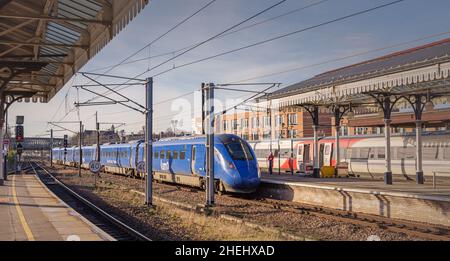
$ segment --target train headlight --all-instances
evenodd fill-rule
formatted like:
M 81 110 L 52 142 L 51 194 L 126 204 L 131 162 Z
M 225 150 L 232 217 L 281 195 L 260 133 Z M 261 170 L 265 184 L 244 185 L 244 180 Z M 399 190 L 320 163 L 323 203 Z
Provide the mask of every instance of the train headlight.
M 231 169 L 235 169 L 236 168 L 233 162 L 228 162 L 228 168 Z

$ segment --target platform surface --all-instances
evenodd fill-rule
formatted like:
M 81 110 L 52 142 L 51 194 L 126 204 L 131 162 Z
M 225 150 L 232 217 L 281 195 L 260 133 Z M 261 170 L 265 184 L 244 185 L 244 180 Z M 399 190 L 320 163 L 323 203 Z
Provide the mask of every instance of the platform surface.
M 294 186 L 307 186 L 326 189 L 337 189 L 357 191 L 371 193 L 392 194 L 390 195 L 424 198 L 448 201 L 450 201 L 450 179 L 437 177 L 436 182 L 436 188 L 433 188 L 432 177 L 426 177 L 425 184 L 421 185 L 417 184 L 414 180 L 409 180 L 399 177 L 394 177 L 393 184 L 391 185 L 386 185 L 382 178 L 370 178 L 366 177 L 356 178 L 314 178 L 301 176 L 297 174 L 292 175 L 288 173 L 274 174 L 270 175 L 263 173 L 262 178 L 262 182 L 284 184 Z
M 0 187 L 0 241 L 99 241 L 108 240 L 107 236 L 103 232 L 58 199 L 41 183 L 35 175 L 29 174 L 18 174 L 16 175 L 10 175 L 4 185 Z

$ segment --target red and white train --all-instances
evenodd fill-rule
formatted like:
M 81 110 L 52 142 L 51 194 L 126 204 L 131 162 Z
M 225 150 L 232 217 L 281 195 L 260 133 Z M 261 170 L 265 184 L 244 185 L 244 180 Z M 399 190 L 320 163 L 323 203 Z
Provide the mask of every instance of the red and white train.
M 383 135 L 362 135 L 360 136 L 345 136 L 340 138 L 340 152 L 341 162 L 346 162 L 348 165 L 348 170 L 349 174 L 360 175 L 366 174 L 372 176 L 385 173 L 385 139 Z M 302 138 L 300 139 L 288 139 L 260 141 L 250 141 L 249 143 L 254 150 L 257 157 L 260 168 L 268 168 L 268 163 L 267 158 L 271 150 L 275 156 L 274 163 L 274 172 L 278 172 L 279 166 L 282 172 L 290 172 L 290 168 L 289 160 L 292 154 L 292 166 L 295 173 L 305 173 L 305 164 L 313 162 L 313 138 Z M 450 177 L 450 132 L 431 132 L 423 134 L 423 170 L 425 176 L 433 175 L 434 171 L 440 176 L 446 176 Z M 415 145 L 416 139 L 414 134 L 404 134 L 391 136 L 391 151 L 392 173 L 395 175 L 401 175 L 414 179 L 416 171 L 415 165 L 416 151 Z M 335 137 L 326 137 L 319 140 L 319 160 L 320 166 L 336 166 L 335 156 L 336 152 Z

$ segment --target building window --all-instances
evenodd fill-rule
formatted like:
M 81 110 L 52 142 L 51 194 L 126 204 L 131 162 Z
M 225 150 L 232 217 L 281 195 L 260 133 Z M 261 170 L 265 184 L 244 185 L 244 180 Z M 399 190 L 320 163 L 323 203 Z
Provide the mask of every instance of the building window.
M 264 127 L 270 127 L 271 125 L 271 121 L 269 116 L 264 116 Z
M 343 136 L 348 136 L 348 127 L 346 126 L 342 126 L 341 129 L 341 133 L 339 133 Z
M 257 133 L 253 133 L 252 136 L 252 140 L 259 140 L 259 134 Z
M 276 139 L 281 138 L 283 138 L 281 136 L 281 132 L 278 130 L 276 130 L 275 133 L 275 137 Z
M 288 121 L 289 125 L 297 125 L 298 123 L 297 118 L 297 114 L 295 113 L 293 114 L 289 114 L 288 117 Z
M 254 128 L 258 128 L 259 126 L 259 117 L 253 117 L 252 120 L 252 127 Z
M 297 136 L 297 130 L 289 130 L 289 138 L 296 138 Z
M 366 127 L 359 127 L 357 128 L 356 129 L 356 135 L 367 135 L 368 133 L 368 128 Z
M 235 119 L 231 122 L 233 122 L 233 126 L 232 126 L 234 130 L 237 130 L 238 128 L 238 121 L 239 120 Z
M 241 120 L 241 124 L 242 128 L 248 128 L 248 119 L 246 118 L 242 118 Z
M 247 134 L 243 134 L 243 139 L 245 140 L 249 140 L 249 135 Z
M 276 126 L 278 127 L 282 125 L 283 123 L 283 116 L 281 115 L 277 115 L 276 118 Z

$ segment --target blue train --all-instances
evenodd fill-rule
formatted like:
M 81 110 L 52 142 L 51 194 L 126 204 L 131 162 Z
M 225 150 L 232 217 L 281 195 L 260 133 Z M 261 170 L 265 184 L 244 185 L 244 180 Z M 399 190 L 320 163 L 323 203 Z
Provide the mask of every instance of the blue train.
M 205 171 L 206 157 L 205 136 L 177 138 L 161 140 L 153 143 L 153 175 L 155 180 L 205 188 Z M 215 157 L 214 162 L 216 186 L 216 191 L 239 193 L 250 193 L 255 191 L 260 182 L 260 173 L 255 153 L 246 141 L 235 135 L 227 134 L 215 135 Z M 100 145 L 100 158 L 105 172 L 134 176 L 138 176 L 136 169 L 138 163 L 144 161 L 144 141 L 137 141 L 126 144 Z M 64 161 L 64 148 L 53 148 L 53 159 L 55 163 L 77 166 L 79 161 L 79 147 L 67 148 L 66 158 Z M 82 167 L 88 168 L 89 163 L 96 158 L 96 146 L 84 146 L 82 150 Z

